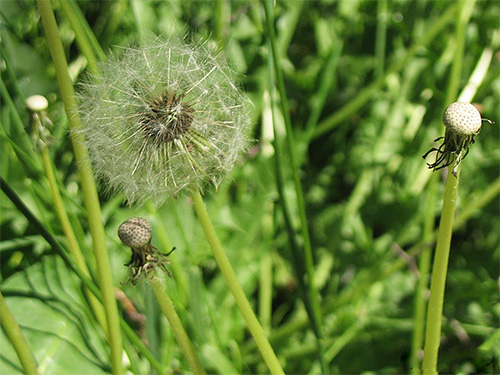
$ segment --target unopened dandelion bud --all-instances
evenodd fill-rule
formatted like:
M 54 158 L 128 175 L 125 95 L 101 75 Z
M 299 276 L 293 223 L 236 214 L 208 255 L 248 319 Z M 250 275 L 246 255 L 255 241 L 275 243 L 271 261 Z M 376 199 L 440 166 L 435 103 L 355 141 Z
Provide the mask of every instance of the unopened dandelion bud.
M 164 42 L 156 40 L 141 48 L 127 48 L 100 64 L 99 73 L 90 77 L 81 87 L 79 100 L 84 132 L 96 175 L 102 180 L 109 191 L 123 193 L 128 202 L 142 204 L 149 200 L 159 205 L 188 188 L 203 188 L 206 182 L 217 186 L 225 175 L 230 172 L 240 154 L 248 145 L 246 132 L 250 121 L 247 110 L 248 100 L 234 82 L 234 74 L 221 56 L 214 56 L 203 43 L 189 44 L 180 38 L 174 37 Z
M 134 217 L 129 219 L 121 224 L 118 230 L 118 235 L 123 244 L 133 249 L 139 249 L 144 248 L 148 246 L 151 240 L 152 236 L 152 227 L 150 223 L 144 219 L 138 217 Z

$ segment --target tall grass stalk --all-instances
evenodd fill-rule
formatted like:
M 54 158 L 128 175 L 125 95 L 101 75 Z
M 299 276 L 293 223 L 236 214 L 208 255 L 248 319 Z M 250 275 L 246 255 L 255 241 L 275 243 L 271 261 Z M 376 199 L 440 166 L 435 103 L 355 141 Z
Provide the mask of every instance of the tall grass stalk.
M 96 54 L 99 54 L 100 59 L 104 59 L 105 55 L 95 39 L 95 35 L 90 31 L 85 19 L 81 13 L 78 7 L 73 0 L 67 0 L 60 3 L 65 16 L 70 22 L 72 28 L 75 33 L 76 40 L 82 53 L 86 58 L 89 69 L 94 73 L 98 71 Z
M 72 142 L 82 187 L 84 201 L 87 211 L 88 222 L 93 242 L 94 256 L 95 254 L 99 280 L 107 322 L 109 343 L 111 350 L 111 363 L 114 375 L 123 373 L 122 364 L 122 342 L 118 310 L 114 292 L 113 282 L 107 250 L 105 244 L 105 234 L 101 216 L 101 210 L 86 146 L 82 134 L 77 131 L 81 128 L 80 118 L 77 112 L 77 107 L 72 84 L 69 76 L 67 63 L 50 0 L 37 0 L 49 47 L 55 67 L 62 98 L 70 126 Z
M 193 190 L 191 196 L 195 211 L 202 226 L 213 253 L 215 259 L 225 279 L 229 289 L 235 299 L 243 317 L 247 323 L 250 332 L 254 338 L 263 358 L 272 374 L 284 374 L 284 372 L 256 316 L 243 290 L 238 281 L 235 273 L 215 231 L 202 197 L 198 190 Z
M 315 275 L 313 255 L 305 206 L 303 191 L 299 175 L 299 164 L 297 160 L 298 153 L 296 149 L 290 114 L 283 75 L 281 68 L 280 59 L 276 38 L 274 26 L 274 14 L 272 5 L 272 1 L 263 0 L 267 24 L 267 28 L 271 52 L 271 57 L 276 77 L 276 81 L 280 98 L 281 108 L 284 119 L 286 131 L 285 139 L 286 149 L 291 165 L 291 169 L 299 213 L 303 243 L 303 252 L 301 255 L 305 262 L 306 278 L 301 274 L 297 274 L 300 283 L 306 284 L 305 303 L 306 309 L 310 315 L 312 328 L 317 340 L 319 361 L 323 372 L 327 372 L 326 366 L 323 360 L 322 347 L 322 319 L 319 301 L 319 294 L 315 282 Z M 292 251 L 296 250 L 296 246 L 292 246 Z M 274 142 L 280 142 L 276 138 Z
M 1 292 L 0 293 L 0 322 L 9 340 L 12 344 L 17 354 L 23 368 L 25 374 L 37 374 L 38 371 L 35 359 L 14 316 L 11 312 Z

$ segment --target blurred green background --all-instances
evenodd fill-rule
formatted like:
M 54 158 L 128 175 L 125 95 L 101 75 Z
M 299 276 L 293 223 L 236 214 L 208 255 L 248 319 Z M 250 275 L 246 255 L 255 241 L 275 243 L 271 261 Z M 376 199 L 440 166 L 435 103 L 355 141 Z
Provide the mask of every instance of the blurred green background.
M 414 298 L 418 277 L 418 254 L 430 244 L 423 241 L 423 224 L 430 216 L 437 229 L 442 202 L 444 172 L 434 172 L 437 188 L 430 188 L 432 175 L 421 156 L 444 131 L 441 121 L 443 111 L 479 75 L 478 85 L 471 100 L 484 116 L 498 123 L 485 123 L 462 166 L 456 228 L 453 236 L 445 299 L 443 333 L 438 369 L 443 373 L 499 373 L 500 344 L 499 261 L 500 225 L 499 206 L 500 5 L 498 1 L 457 2 L 447 1 L 279 1 L 274 4 L 275 28 L 296 146 L 294 153 L 303 190 L 322 314 L 324 356 L 331 374 L 408 374 L 414 316 Z M 262 3 L 255 1 L 129 1 L 77 1 L 78 8 L 105 52 L 138 42 L 150 35 L 188 34 L 188 38 L 214 40 L 239 76 L 240 84 L 253 102 L 253 146 L 218 190 L 207 187 L 206 200 L 220 238 L 287 374 L 319 374 L 313 331 L 303 301 L 304 259 L 292 251 L 278 196 L 272 134 L 271 97 L 280 102 L 270 80 L 268 34 Z M 182 270 L 166 280 L 167 288 L 205 366 L 210 373 L 267 373 L 214 261 L 187 197 L 180 196 L 157 210 L 153 205 L 140 208 L 126 206 L 121 196 L 102 196 L 101 200 L 115 286 L 124 292 L 119 304 L 125 319 L 146 342 L 167 373 L 188 373 L 188 367 L 146 283 L 124 286 L 130 252 L 117 240 L 117 227 L 130 216 L 143 216 L 154 225 L 153 243 L 164 252 L 176 246 L 172 261 Z M 91 269 L 95 267 L 79 182 L 54 69 L 34 0 L 1 1 L 1 177 L 64 250 L 66 243 L 54 211 L 38 153 L 30 136 L 30 115 L 24 103 L 29 95 L 44 94 L 50 102 L 48 113 L 53 122 L 50 150 L 73 226 Z M 107 373 L 110 369 L 105 340 L 82 297 L 81 282 L 54 247 L 47 243 L 35 222 L 24 214 L 1 192 L 1 288 L 44 374 Z M 83 78 L 87 66 L 67 17 L 56 0 L 54 5 L 74 83 Z M 289 156 L 284 152 L 281 164 L 284 174 L 283 191 L 289 199 L 294 239 L 301 249 L 303 242 Z M 19 361 L 2 331 L 0 338 L 0 373 L 21 373 Z M 132 373 L 152 373 L 147 361 L 126 341 Z M 284 133 L 283 113 L 275 107 L 275 125 L 280 135 Z M 141 317 L 131 314 L 124 297 L 134 305 Z

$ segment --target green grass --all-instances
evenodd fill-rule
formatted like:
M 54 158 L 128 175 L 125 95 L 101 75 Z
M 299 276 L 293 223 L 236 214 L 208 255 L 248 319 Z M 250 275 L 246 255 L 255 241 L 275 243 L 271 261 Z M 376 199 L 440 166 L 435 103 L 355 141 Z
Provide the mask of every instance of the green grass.
M 430 269 L 444 190 L 444 173 L 429 171 L 421 157 L 444 132 L 441 120 L 444 107 L 459 98 L 479 104 L 482 116 L 498 123 L 484 125 L 462 166 L 443 308 L 442 335 L 437 368 L 440 373 L 496 373 L 500 372 L 498 283 L 499 235 L 500 90 L 498 21 L 500 5 L 493 1 L 478 1 L 470 9 L 463 3 L 443 1 L 288 1 L 268 2 L 223 0 L 215 2 L 157 1 L 53 2 L 71 79 L 76 86 L 101 58 L 120 47 L 147 40 L 151 33 L 165 36 L 186 32 L 189 38 L 213 40 L 239 76 L 239 82 L 252 102 L 252 147 L 218 189 L 207 187 L 203 196 L 219 239 L 285 373 L 294 374 L 401 374 L 418 365 L 424 312 L 428 280 L 420 280 L 416 268 Z M 68 132 L 69 127 L 36 1 L 22 0 L 0 3 L 2 64 L 0 128 L 1 222 L 1 293 L 16 320 L 42 374 L 110 373 L 113 367 L 106 335 L 95 317 L 88 296 L 102 301 L 92 244 L 82 185 Z M 146 218 L 154 225 L 153 244 L 165 253 L 175 246 L 169 268 L 175 276 L 163 282 L 203 368 L 209 373 L 265 373 L 269 372 L 215 261 L 187 193 L 159 208 L 126 206 L 121 195 L 104 195 L 100 181 L 96 182 L 104 231 L 102 245 L 107 249 L 113 286 L 125 294 L 117 300 L 120 318 L 111 330 L 120 331 L 127 360 L 122 365 L 134 374 L 190 372 L 190 367 L 147 282 L 123 285 L 131 252 L 120 243 L 116 231 L 121 222 L 134 215 Z M 45 177 L 43 157 L 35 143 L 24 99 L 38 93 L 50 99 L 51 141 L 43 156 L 44 164 L 51 160 L 56 175 Z M 23 366 L 5 332 L 0 330 L 0 373 L 23 373 Z M 70 225 L 90 274 L 83 273 L 74 264 L 65 232 Z M 50 192 L 56 183 L 68 218 L 62 227 Z

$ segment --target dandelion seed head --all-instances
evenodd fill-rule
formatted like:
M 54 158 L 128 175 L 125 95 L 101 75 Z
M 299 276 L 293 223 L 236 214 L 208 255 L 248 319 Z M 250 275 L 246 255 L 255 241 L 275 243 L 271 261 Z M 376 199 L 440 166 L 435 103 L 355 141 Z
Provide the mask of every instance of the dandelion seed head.
M 166 41 L 155 40 L 142 48 L 135 47 L 125 48 L 111 56 L 100 65 L 100 72 L 80 85 L 79 104 L 83 127 L 95 173 L 110 193 L 122 192 L 129 203 L 142 204 L 149 200 L 159 205 L 188 188 L 203 188 L 208 182 L 216 186 L 233 167 L 238 157 L 248 147 L 247 130 L 249 125 L 248 100 L 234 82 L 235 75 L 221 56 L 212 54 L 205 43 L 188 44 L 182 38 L 174 37 Z
M 118 231 L 118 235 L 123 244 L 129 247 L 134 248 L 143 248 L 147 246 L 150 242 L 152 237 L 152 227 L 150 223 L 144 219 L 138 217 L 134 217 L 127 220 L 121 224 Z
M 480 131 L 482 124 L 481 116 L 478 110 L 472 104 L 465 102 L 455 102 L 448 106 L 443 116 L 443 122 L 447 129 L 457 134 L 468 136 L 477 134 Z
M 446 129 L 444 137 L 438 137 L 435 141 L 444 140 L 439 147 L 432 147 L 428 152 L 423 155 L 424 158 L 432 152 L 436 152 L 436 157 L 434 163 L 428 163 L 429 168 L 435 170 L 441 169 L 453 164 L 452 174 L 457 177 L 458 170 L 462 160 L 468 155 L 470 145 L 476 142 L 474 138 L 480 131 L 482 124 L 482 119 L 480 113 L 472 104 L 465 102 L 454 102 L 447 107 L 443 115 L 443 122 Z

